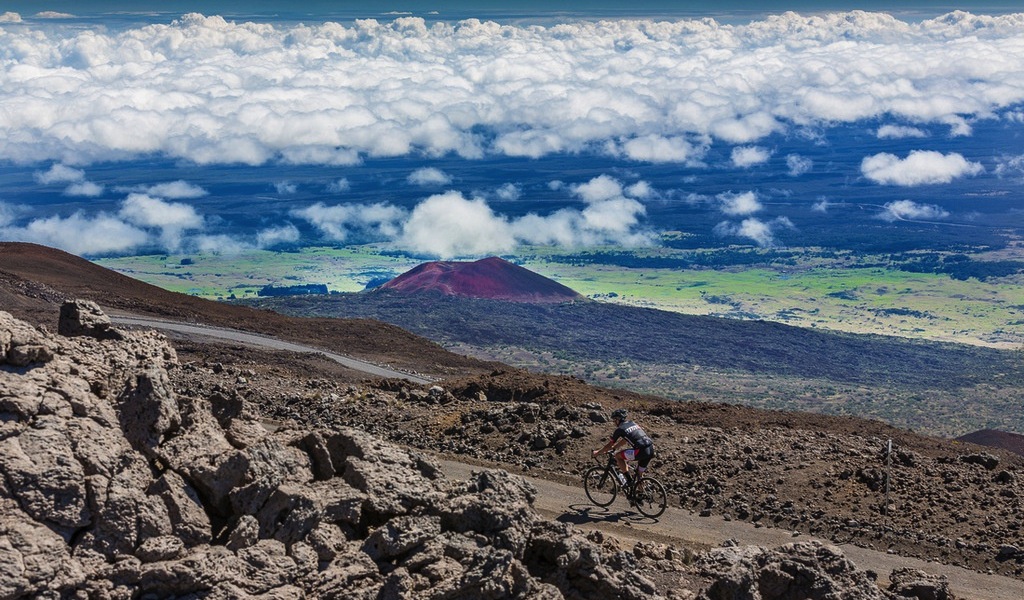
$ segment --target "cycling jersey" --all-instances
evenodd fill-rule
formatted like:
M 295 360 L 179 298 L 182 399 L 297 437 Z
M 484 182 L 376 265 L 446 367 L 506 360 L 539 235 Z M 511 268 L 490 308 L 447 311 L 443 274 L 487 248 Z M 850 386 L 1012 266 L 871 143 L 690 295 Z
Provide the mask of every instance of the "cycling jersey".
M 612 434 L 612 440 L 616 441 L 624 437 L 632 447 L 637 449 L 649 447 L 653 445 L 653 441 L 643 430 L 639 425 L 632 421 L 624 421 L 619 426 Z

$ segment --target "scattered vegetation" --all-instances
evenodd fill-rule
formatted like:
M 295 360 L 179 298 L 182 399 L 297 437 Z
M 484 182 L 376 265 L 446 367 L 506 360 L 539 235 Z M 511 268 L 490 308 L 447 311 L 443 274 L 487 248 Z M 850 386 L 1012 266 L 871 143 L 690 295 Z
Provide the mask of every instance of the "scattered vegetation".
M 972 260 L 969 256 L 962 254 L 953 254 L 943 255 L 936 253 L 929 253 L 924 255 L 894 255 L 891 259 L 896 268 L 904 271 L 920 273 L 941 273 L 958 280 L 976 279 L 984 282 L 990 278 L 1006 277 L 1024 272 L 1024 261 L 1008 260 L 986 261 Z

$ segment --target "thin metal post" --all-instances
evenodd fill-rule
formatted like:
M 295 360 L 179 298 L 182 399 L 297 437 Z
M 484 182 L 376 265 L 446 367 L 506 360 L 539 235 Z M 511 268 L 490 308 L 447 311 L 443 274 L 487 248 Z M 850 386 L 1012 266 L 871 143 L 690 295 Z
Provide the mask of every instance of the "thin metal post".
M 887 444 L 886 457 L 885 493 L 885 503 L 883 509 L 883 531 L 888 527 L 888 511 L 890 499 L 890 484 L 891 468 L 892 446 L 892 439 L 889 439 Z

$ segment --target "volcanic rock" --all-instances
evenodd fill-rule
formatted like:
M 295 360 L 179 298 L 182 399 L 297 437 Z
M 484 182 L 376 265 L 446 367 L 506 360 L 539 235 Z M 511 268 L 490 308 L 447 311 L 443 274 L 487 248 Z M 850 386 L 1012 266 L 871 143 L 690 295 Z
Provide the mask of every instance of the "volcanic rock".
M 351 426 L 301 428 L 293 422 L 265 422 L 245 396 L 252 388 L 216 384 L 209 393 L 179 372 L 199 373 L 196 365 L 182 365 L 165 337 L 149 331 L 124 331 L 117 340 L 94 328 L 93 336 L 60 337 L 0 313 L 0 598 L 55 597 L 132 598 L 136 597 L 555 598 L 591 599 L 730 598 L 745 586 L 760 585 L 762 598 L 889 598 L 832 546 L 799 543 L 773 550 L 757 548 L 714 549 L 704 554 L 641 542 L 629 550 L 597 531 L 584 535 L 570 524 L 543 520 L 533 508 L 536 488 L 504 470 L 481 469 L 462 482 L 447 480 L 433 461 Z M 497 410 L 467 412 L 466 426 L 504 428 L 525 422 L 532 431 L 520 443 L 535 445 L 538 434 L 554 441 L 551 452 L 593 423 L 592 411 L 605 412 L 598 403 L 569 408 L 540 390 L 554 388 L 546 382 L 526 387 L 530 401 L 499 400 Z M 401 417 L 386 394 L 353 386 L 347 391 L 360 397 L 359 414 Z M 441 387 L 425 394 L 443 401 L 421 405 L 430 412 L 468 402 Z M 942 584 L 922 575 L 898 589 L 942 595 Z M 323 396 L 323 405 L 337 415 L 345 400 L 332 392 Z M 321 381 L 312 388 L 317 394 L 333 389 Z M 231 378 L 234 367 L 209 374 Z M 495 403 L 473 392 L 470 402 Z M 480 392 L 482 385 L 452 388 Z M 380 430 L 398 432 L 393 422 Z
M 64 302 L 61 308 L 58 329 L 59 334 L 70 337 L 84 335 L 100 338 L 120 339 L 121 333 L 111 327 L 111 319 L 103 313 L 98 304 L 90 300 L 77 299 L 72 301 Z
M 702 600 L 783 600 L 797 598 L 816 600 L 839 598 L 850 600 L 885 600 L 888 596 L 879 589 L 867 572 L 860 571 L 844 556 L 839 548 L 815 542 L 798 542 L 770 550 L 754 546 L 721 548 L 711 551 L 698 560 L 698 567 L 718 579 L 698 597 Z
M 175 353 L 163 336 L 150 332 L 127 332 L 111 340 L 103 328 L 84 328 L 97 336 L 57 337 L 0 313 L 0 412 L 0 597 L 178 597 L 209 594 L 227 597 L 327 597 L 340 594 L 350 598 L 431 597 L 517 598 L 528 597 L 656 598 L 658 593 L 625 570 L 608 569 L 607 564 L 629 564 L 632 554 L 601 547 L 570 527 L 545 522 L 532 510 L 533 486 L 503 471 L 480 471 L 464 482 L 446 481 L 433 463 L 357 430 L 266 430 L 238 397 L 218 393 L 209 397 L 180 396 L 168 385 L 168 369 L 178 369 Z M 572 550 L 576 559 L 551 555 Z

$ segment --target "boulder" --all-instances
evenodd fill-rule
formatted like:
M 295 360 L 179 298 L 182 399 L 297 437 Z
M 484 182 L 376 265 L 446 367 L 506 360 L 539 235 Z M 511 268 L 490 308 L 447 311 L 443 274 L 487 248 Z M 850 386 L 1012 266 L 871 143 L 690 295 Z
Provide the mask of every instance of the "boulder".
M 124 337 L 119 330 L 112 328 L 112 324 L 110 319 L 95 302 L 88 300 L 76 299 L 66 302 L 61 306 L 58 325 L 58 334 L 69 337 L 80 336 L 87 336 L 99 339 L 111 339 L 120 340 Z
M 955 596 L 950 592 L 948 580 L 943 576 L 929 574 L 919 570 L 906 567 L 893 569 L 889 577 L 890 583 L 888 590 L 899 598 L 910 598 L 918 600 L 955 600 Z
M 886 600 L 887 596 L 875 583 L 867 572 L 858 570 L 842 553 L 838 547 L 817 542 L 799 542 L 771 549 L 753 546 L 721 548 L 710 551 L 697 560 L 698 568 L 715 581 L 697 597 L 701 600 L 784 600 L 799 598 L 810 600 L 825 600 L 836 598 L 847 600 Z

